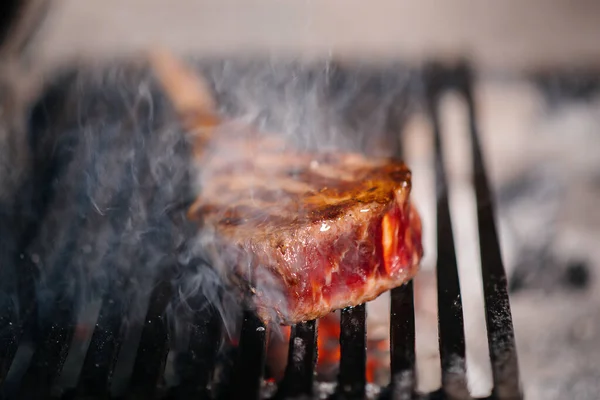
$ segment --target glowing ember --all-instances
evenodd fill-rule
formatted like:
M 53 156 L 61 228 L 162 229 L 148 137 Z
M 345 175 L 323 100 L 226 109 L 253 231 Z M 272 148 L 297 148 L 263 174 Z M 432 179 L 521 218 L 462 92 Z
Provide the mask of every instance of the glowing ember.
M 86 324 L 77 324 L 75 327 L 74 334 L 74 338 L 78 340 L 84 340 L 88 337 L 89 337 L 92 327 Z
M 318 380 L 322 382 L 336 381 L 341 352 L 339 342 L 340 332 L 340 325 L 339 312 L 334 312 L 318 320 L 318 335 L 317 339 L 318 351 L 318 357 L 316 371 Z M 366 378 L 368 383 L 383 384 L 389 381 L 389 339 L 367 340 L 367 355 Z M 267 351 L 267 379 L 278 381 L 283 377 L 287 363 L 289 342 L 291 331 L 290 327 L 282 327 L 281 335 L 272 335 L 269 341 Z
M 369 340 L 367 343 L 367 362 L 366 375 L 368 383 L 374 383 L 378 385 L 385 385 L 389 380 L 390 375 L 389 362 L 390 348 L 388 339 L 384 339 L 380 340 Z
M 339 364 L 340 356 L 340 347 L 339 343 L 340 331 L 340 326 L 339 313 L 334 312 L 318 320 L 318 336 L 317 340 L 318 348 L 318 358 L 316 371 L 317 375 L 320 380 L 327 381 L 335 379 L 336 372 Z
M 289 349 L 289 341 L 291 333 L 291 328 L 288 326 L 282 326 L 277 329 L 281 329 L 280 334 L 273 334 L 269 335 L 269 339 L 267 345 L 267 356 L 266 360 L 267 366 L 267 373 L 265 377 L 269 380 L 271 379 L 277 381 L 282 379 L 286 368 Z

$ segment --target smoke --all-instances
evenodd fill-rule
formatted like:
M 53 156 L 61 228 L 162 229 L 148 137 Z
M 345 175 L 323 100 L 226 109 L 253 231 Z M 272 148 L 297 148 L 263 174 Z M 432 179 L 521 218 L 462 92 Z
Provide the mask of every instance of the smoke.
M 210 85 L 226 123 L 214 132 L 212 142 L 207 145 L 199 162 L 198 193 L 210 185 L 213 196 L 218 184 L 235 189 L 233 194 L 224 189 L 219 200 L 225 204 L 246 205 L 258 210 L 250 225 L 258 226 L 267 218 L 274 215 L 284 215 L 293 209 L 290 196 L 274 182 L 278 172 L 267 161 L 258 159 L 268 156 L 265 147 L 273 144 L 268 137 L 277 136 L 281 139 L 279 151 L 290 157 L 298 151 L 324 152 L 329 151 L 352 151 L 373 156 L 393 156 L 398 154 L 400 143 L 400 132 L 404 118 L 410 111 L 411 71 L 398 65 L 353 65 L 349 67 L 333 61 L 302 62 L 297 60 L 268 58 L 213 61 L 197 60 L 192 62 Z M 238 275 L 244 276 L 258 296 L 266 297 L 285 314 L 287 303 L 281 284 L 268 267 L 280 263 L 263 251 L 259 262 L 247 254 L 240 253 L 235 246 L 221 246 L 210 230 L 204 229 L 197 238 L 204 252 L 207 248 L 206 243 L 213 243 L 216 247 L 211 258 L 216 269 L 230 275 L 232 265 L 237 266 Z M 268 189 L 269 199 L 255 199 L 260 188 Z M 259 310 L 277 321 L 277 310 Z M 229 180 L 223 178 L 222 169 L 226 164 Z M 271 153 L 280 164 L 282 155 Z M 235 142 L 245 142 L 254 144 L 249 147 Z M 257 204 L 267 207 L 261 212 Z
M 331 60 L 304 62 L 296 60 L 273 58 L 255 58 L 211 62 L 196 60 L 199 69 L 211 82 L 222 112 L 229 117 L 234 117 L 256 126 L 261 132 L 279 133 L 301 150 L 351 150 L 376 155 L 391 156 L 398 150 L 401 125 L 412 104 L 409 94 L 413 85 L 412 73 L 407 67 L 396 64 L 377 65 L 373 64 L 357 64 L 347 65 Z
M 10 232 L 16 244 L 3 253 L 2 281 L 17 281 L 10 271 L 26 271 L 34 277 L 39 319 L 47 322 L 58 308 L 72 308 L 72 315 L 99 300 L 118 304 L 113 311 L 127 316 L 124 323 L 141 323 L 145 315 L 147 300 L 159 277 L 170 277 L 175 290 L 167 312 L 176 331 L 186 324 L 179 315 L 213 308 L 217 310 L 226 331 L 233 337 L 237 332 L 243 304 L 241 297 L 243 285 L 230 273 L 234 263 L 242 270 L 249 268 L 250 259 L 216 243 L 211 227 L 186 219 L 186 212 L 195 197 L 202 194 L 203 165 L 191 160 L 192 144 L 146 63 L 129 61 L 95 65 L 79 65 L 61 71 L 50 79 L 40 96 L 29 109 L 26 147 L 31 156 L 31 170 L 13 184 L 15 196 L 3 196 L 1 200 L 19 199 L 19 211 L 7 208 L 9 217 L 19 219 L 8 224 L 3 214 L 2 229 Z M 193 64 L 208 80 L 224 117 L 279 135 L 299 150 L 350 150 L 378 156 L 390 156 L 397 153 L 403 118 L 410 110 L 411 72 L 400 65 L 345 67 L 330 60 L 310 63 L 262 58 L 238 60 L 191 60 Z M 259 289 L 271 296 L 281 296 L 281 289 L 265 275 L 260 281 Z M 214 152 L 206 159 L 215 161 L 215 157 L 236 157 L 240 154 Z M 21 160 L 11 160 L 10 165 L 17 165 Z
M 116 312 L 130 311 L 127 315 L 136 320 L 143 318 L 145 311 L 141 305 L 154 287 L 154 282 L 160 273 L 177 265 L 177 252 L 189 235 L 190 226 L 184 218 L 185 204 L 190 198 L 188 144 L 147 69 L 139 65 L 80 66 L 62 71 L 51 79 L 29 110 L 26 147 L 31 154 L 31 171 L 17 186 L 19 207 L 10 214 L 15 223 L 3 225 L 18 244 L 3 261 L 2 274 L 17 269 L 34 280 L 39 319 L 42 323 L 53 316 L 58 308 L 72 308 L 72 314 L 100 299 L 117 303 Z M 21 303 L 33 301 L 24 297 Z
M 24 76 L 13 63 L 2 61 L 0 65 L 0 239 L 0 308 L 1 312 L 0 318 L 5 317 L 12 319 L 19 311 L 19 303 L 17 299 L 17 288 L 18 282 L 15 268 L 12 261 L 18 249 L 20 236 L 24 234 L 24 225 L 21 216 L 28 210 L 24 199 L 27 195 L 21 188 L 24 180 L 31 172 L 31 155 L 28 149 L 25 122 L 25 109 L 37 80 Z M 0 337 L 4 329 L 0 326 Z

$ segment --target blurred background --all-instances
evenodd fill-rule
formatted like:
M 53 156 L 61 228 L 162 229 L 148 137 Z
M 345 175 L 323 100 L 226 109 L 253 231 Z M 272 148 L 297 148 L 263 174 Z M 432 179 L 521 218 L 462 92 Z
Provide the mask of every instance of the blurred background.
M 473 0 L 432 1 L 373 1 L 369 2 L 332 0 L 250 0 L 194 1 L 180 0 L 167 3 L 159 0 L 109 0 L 92 5 L 73 0 L 58 0 L 53 2 L 52 18 L 48 20 L 36 51 L 36 58 L 51 63 L 65 57 L 100 56 L 137 50 L 159 42 L 176 49 L 198 53 L 226 54 L 231 52 L 276 51 L 296 54 L 325 56 L 331 53 L 352 57 L 400 57 L 417 61 L 422 57 L 464 54 L 470 54 L 482 69 L 518 70 L 562 66 L 598 66 L 600 52 L 597 41 L 600 29 L 597 22 L 600 4 L 592 0 L 537 0 L 484 3 Z
M 158 45 L 195 56 L 222 56 L 250 54 L 283 54 L 308 58 L 332 58 L 372 62 L 395 61 L 417 66 L 431 58 L 446 60 L 467 56 L 477 70 L 476 98 L 485 154 L 496 197 L 503 253 L 511 287 L 511 300 L 523 383 L 527 399 L 596 399 L 600 390 L 600 289 L 596 278 L 600 269 L 600 125 L 600 2 L 589 0 L 541 0 L 486 2 L 471 0 L 360 1 L 310 0 L 106 0 L 102 1 L 56 0 L 40 26 L 34 16 L 13 34 L 24 43 L 31 26 L 40 28 L 23 52 L 18 65 L 32 76 L 79 59 L 103 59 L 131 54 Z M 490 386 L 481 296 L 473 196 L 470 188 L 468 151 L 463 129 L 467 121 L 461 103 L 450 96 L 444 103 L 445 146 L 451 183 L 451 209 L 454 220 L 465 315 L 469 371 L 473 394 L 485 395 Z M 417 112 L 406 127 L 406 158 L 414 172 L 415 202 L 423 214 L 427 252 L 422 273 L 417 279 L 417 353 L 421 390 L 432 390 L 439 386 L 439 357 L 437 351 L 434 278 L 435 252 L 435 213 L 430 128 Z M 42 1 L 32 3 L 29 16 L 44 8 Z M 378 324 L 377 315 L 389 315 L 375 307 L 369 317 Z M 18 45 L 4 50 L 10 59 Z

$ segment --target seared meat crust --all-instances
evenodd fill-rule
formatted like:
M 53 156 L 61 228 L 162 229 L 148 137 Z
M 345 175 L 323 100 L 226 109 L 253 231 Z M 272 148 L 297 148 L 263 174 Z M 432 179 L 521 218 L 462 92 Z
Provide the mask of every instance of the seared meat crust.
M 273 137 L 255 136 L 250 133 L 240 139 L 240 130 L 216 132 L 209 162 L 203 163 L 203 180 L 202 195 L 190 210 L 190 217 L 214 228 L 215 255 L 233 267 L 237 275 L 250 283 L 259 315 L 264 319 L 289 324 L 321 317 L 334 310 L 372 300 L 383 292 L 403 284 L 413 277 L 417 270 L 422 255 L 420 218 L 410 202 L 411 174 L 404 163 L 392 160 L 371 160 L 357 154 L 303 153 L 286 148 L 286 143 Z

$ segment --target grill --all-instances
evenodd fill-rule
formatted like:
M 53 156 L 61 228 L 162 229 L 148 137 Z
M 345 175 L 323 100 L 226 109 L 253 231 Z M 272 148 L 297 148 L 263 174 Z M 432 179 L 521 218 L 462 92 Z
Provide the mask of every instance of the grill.
M 449 67 L 433 63 L 422 69 L 423 99 L 434 133 L 437 204 L 437 260 L 439 345 L 442 371 L 442 387 L 434 393 L 416 394 L 415 344 L 415 317 L 412 282 L 391 291 L 390 359 L 391 383 L 376 395 L 382 399 L 470 399 L 467 387 L 463 314 L 441 139 L 443 133 L 438 110 L 440 96 L 449 91 L 456 91 L 467 104 L 473 168 L 472 181 L 475 189 L 487 331 L 494 386 L 490 399 L 521 399 L 521 395 L 514 336 L 505 275 L 500 252 L 492 200 L 481 149 L 472 90 L 473 75 L 467 63 Z M 165 310 L 173 293 L 168 271 L 158 279 L 151 296 L 132 370 L 121 398 L 132 399 L 166 398 L 171 399 L 213 398 L 258 399 L 326 398 L 363 399 L 370 393 L 366 378 L 366 305 L 361 305 L 341 310 L 340 361 L 337 384 L 326 386 L 315 381 L 318 324 L 315 320 L 292 326 L 285 377 L 277 384 L 266 385 L 263 379 L 268 329 L 250 311 L 244 314 L 239 345 L 232 354 L 232 363 L 219 363 L 218 345 L 222 336 L 217 312 L 209 308 L 186 316 L 191 325 L 187 347 L 175 360 L 174 368 L 179 380 L 175 386 L 165 387 L 163 378 L 170 345 Z M 67 304 L 53 305 L 52 324 L 38 326 L 32 311 L 28 318 L 18 317 L 19 310 L 3 309 L 0 316 L 0 397 L 8 399 L 60 398 L 65 399 L 113 399 L 109 384 L 116 378 L 115 366 L 125 344 L 118 306 L 105 297 L 74 388 L 65 391 L 57 390 L 57 382 L 69 353 L 78 318 Z M 24 265 L 18 278 L 19 303 L 22 310 L 36 310 L 33 267 Z

